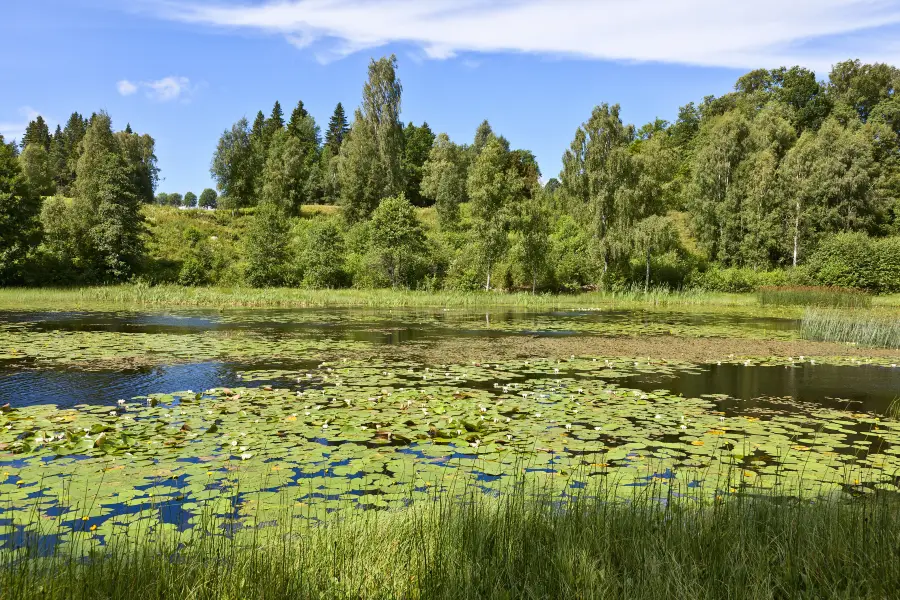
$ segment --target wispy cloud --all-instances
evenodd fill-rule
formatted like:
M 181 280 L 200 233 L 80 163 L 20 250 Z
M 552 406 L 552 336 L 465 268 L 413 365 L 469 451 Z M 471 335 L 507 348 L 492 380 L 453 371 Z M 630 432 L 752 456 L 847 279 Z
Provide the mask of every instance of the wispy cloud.
M 283 35 L 298 48 L 313 48 L 319 60 L 329 60 L 395 41 L 417 44 L 430 59 L 447 59 L 464 52 L 522 52 L 624 61 L 647 61 L 730 67 L 773 66 L 798 63 L 821 68 L 852 55 L 871 60 L 892 60 L 898 56 L 896 46 L 889 43 L 897 33 L 883 30 L 900 24 L 899 0 L 685 0 L 450 0 L 248 0 L 204 2 L 153 0 L 158 17 L 220 28 L 246 29 Z
M 18 109 L 18 118 L 13 121 L 0 121 L 0 135 L 2 135 L 7 143 L 16 140 L 21 140 L 28 123 L 36 118 L 41 113 L 28 106 Z
M 129 96 L 134 94 L 140 89 L 144 90 L 147 97 L 153 100 L 161 102 L 167 102 L 176 100 L 189 101 L 199 86 L 192 84 L 188 77 L 169 76 L 158 80 L 152 81 L 133 82 L 129 80 L 122 80 L 117 83 L 117 91 L 123 96 Z
M 120 95 L 124 96 L 128 96 L 133 94 L 137 91 L 138 87 L 136 84 L 131 82 L 127 80 L 122 80 L 117 83 L 117 89 Z

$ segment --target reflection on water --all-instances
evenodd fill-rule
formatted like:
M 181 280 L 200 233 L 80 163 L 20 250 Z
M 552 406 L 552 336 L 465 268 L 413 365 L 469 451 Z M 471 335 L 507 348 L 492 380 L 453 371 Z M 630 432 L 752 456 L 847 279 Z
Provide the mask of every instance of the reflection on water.
M 798 402 L 820 404 L 836 408 L 884 413 L 893 401 L 900 396 L 900 368 L 894 368 L 868 365 L 852 366 L 812 365 L 805 363 L 796 367 L 748 366 L 729 364 L 704 366 L 701 373 L 680 372 L 674 375 L 637 375 L 620 380 L 621 385 L 648 391 L 663 389 L 688 397 L 697 397 L 707 394 L 725 394 L 730 398 L 719 405 L 725 410 L 738 408 L 745 410 L 754 407 L 754 399 L 787 398 Z

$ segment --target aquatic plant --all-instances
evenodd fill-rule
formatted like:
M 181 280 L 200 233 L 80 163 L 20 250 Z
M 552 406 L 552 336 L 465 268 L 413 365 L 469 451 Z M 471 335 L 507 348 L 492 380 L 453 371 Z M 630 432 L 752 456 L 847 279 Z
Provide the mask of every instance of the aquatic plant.
M 808 310 L 804 315 L 801 325 L 801 337 L 810 340 L 844 342 L 867 346 L 887 348 L 900 348 L 900 319 L 897 315 L 872 312 L 857 312 L 851 313 L 827 310 Z
M 849 288 L 809 286 L 788 286 L 786 287 L 763 287 L 758 290 L 757 297 L 761 306 L 799 306 L 853 308 L 868 308 L 872 306 L 872 297 L 863 291 Z

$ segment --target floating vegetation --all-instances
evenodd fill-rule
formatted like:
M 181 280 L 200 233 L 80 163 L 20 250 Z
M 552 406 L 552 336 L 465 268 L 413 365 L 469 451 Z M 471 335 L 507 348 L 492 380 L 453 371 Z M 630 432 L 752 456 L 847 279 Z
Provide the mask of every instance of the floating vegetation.
M 862 312 L 852 313 L 823 310 L 808 310 L 802 319 L 801 334 L 806 340 L 831 341 L 852 343 L 864 346 L 887 348 L 900 348 L 900 316 Z
M 701 486 L 707 500 L 752 489 L 799 497 L 866 494 L 876 490 L 896 492 L 900 467 L 900 423 L 878 415 L 805 404 L 793 406 L 784 397 L 749 411 L 719 409 L 720 397 L 685 398 L 661 390 L 646 392 L 617 384 L 639 373 L 673 373 L 693 366 L 678 362 L 573 357 L 568 360 L 523 360 L 486 364 L 425 366 L 413 363 L 340 361 L 305 371 L 255 371 L 242 374 L 242 379 L 290 382 L 282 384 L 150 395 L 110 406 L 79 405 L 64 411 L 52 405 L 2 408 L 0 415 L 0 524 L 14 528 L 5 540 L 19 539 L 51 522 L 63 543 L 87 526 L 99 537 L 153 514 L 167 514 L 172 527 L 191 528 L 205 516 L 232 515 L 238 523 L 278 521 L 287 499 L 307 505 L 305 518 L 321 520 L 334 511 L 350 508 L 398 509 L 440 494 L 453 495 L 473 487 L 491 496 L 517 478 L 560 494 L 607 479 L 625 493 L 646 485 Z
M 872 304 L 872 296 L 863 291 L 847 288 L 808 286 L 790 286 L 788 287 L 761 287 L 757 293 L 759 303 L 763 306 L 799 306 L 845 308 L 870 308 Z

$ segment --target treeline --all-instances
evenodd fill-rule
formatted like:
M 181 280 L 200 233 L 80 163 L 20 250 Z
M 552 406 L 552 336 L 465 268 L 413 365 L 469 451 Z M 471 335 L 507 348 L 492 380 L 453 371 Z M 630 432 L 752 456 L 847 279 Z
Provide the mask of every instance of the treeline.
M 129 125 L 123 131 L 113 132 L 110 116 L 101 111 L 86 119 L 74 112 L 63 129 L 58 126 L 52 136 L 44 119 L 39 116 L 29 124 L 20 144 L 0 139 L 0 284 L 99 283 L 124 281 L 140 273 L 145 256 L 145 230 L 141 204 L 152 202 L 159 173 L 152 136 L 134 133 Z
M 622 122 L 619 105 L 600 104 L 576 131 L 558 177 L 543 181 L 533 153 L 515 148 L 485 120 L 466 144 L 400 119 L 402 90 L 394 56 L 371 61 L 360 105 L 350 120 L 338 103 L 324 134 L 300 101 L 287 119 L 277 101 L 267 117 L 261 110 L 252 123 L 242 118 L 221 135 L 209 169 L 220 193 L 158 195 L 160 204 L 218 206 L 219 221 L 231 219 L 236 228 L 229 237 L 204 235 L 203 227 L 187 227 L 180 240 L 169 237 L 140 274 L 149 280 L 203 284 L 300 285 L 316 287 L 373 286 L 566 290 L 633 285 L 742 290 L 765 284 L 846 282 L 878 291 L 900 291 L 900 266 L 892 256 L 900 226 L 900 69 L 850 60 L 834 66 L 826 82 L 800 67 L 753 71 L 737 80 L 734 92 L 682 106 L 675 123 L 657 120 L 639 127 Z M 61 256 L 48 220 L 42 217 L 44 236 L 35 256 Z M 335 216 L 302 217 L 303 205 L 338 204 Z M 83 280 L 87 261 L 58 259 L 54 265 L 72 265 Z M 871 249 L 864 262 L 848 255 L 854 245 Z M 102 272 L 106 281 L 140 271 L 133 269 Z M 847 272 L 866 271 L 851 281 Z

